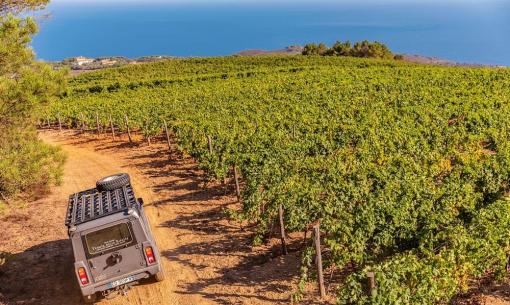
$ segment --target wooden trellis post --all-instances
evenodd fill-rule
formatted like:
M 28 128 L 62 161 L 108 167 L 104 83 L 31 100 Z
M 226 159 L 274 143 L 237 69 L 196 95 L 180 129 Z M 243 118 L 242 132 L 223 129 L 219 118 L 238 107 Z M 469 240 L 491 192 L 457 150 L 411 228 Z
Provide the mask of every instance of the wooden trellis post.
M 111 115 L 109 115 L 110 129 L 111 127 L 112 140 L 115 141 L 115 134 L 114 127 Z
M 127 130 L 128 137 L 129 141 L 129 143 L 132 143 L 132 139 L 130 130 L 128 118 L 127 114 L 125 114 L 125 122 Z
M 213 154 L 213 152 L 212 139 L 210 135 L 207 136 L 208 141 L 208 145 L 209 153 L 212 154 Z
M 166 137 L 167 142 L 169 151 L 171 151 L 171 143 L 169 134 L 168 129 L 167 123 L 165 119 L 164 122 L 164 126 Z
M 96 130 L 97 136 L 99 139 L 100 135 L 100 128 L 99 119 L 99 115 L 96 111 Z
M 377 287 L 375 277 L 375 273 L 373 272 L 367 272 L 367 284 L 368 290 L 367 292 L 369 297 L 375 297 L 377 294 Z
M 62 130 L 62 126 L 61 122 L 60 113 L 57 118 L 58 118 L 59 130 L 60 133 Z
M 313 227 L 314 233 L 314 239 L 316 256 L 317 274 L 318 284 L 321 298 L 324 298 L 326 295 L 324 283 L 322 264 L 321 246 L 320 239 L 320 225 L 318 224 Z
M 81 133 L 83 133 L 85 128 L 84 129 L 85 125 L 85 121 L 83 113 L 79 113 L 81 114 L 81 128 L 80 126 L 81 130 Z
M 241 196 L 239 182 L 237 168 L 237 167 L 234 163 L 233 168 L 234 176 L 236 191 L 237 200 L 240 201 Z
M 284 222 L 284 215 L 283 206 L 281 205 L 279 205 L 279 216 L 280 232 L 281 238 L 282 254 L 287 256 L 288 252 L 286 244 L 286 238 Z
M 303 233 L 303 236 L 302 247 L 306 247 L 307 241 L 307 234 L 308 230 L 306 227 Z

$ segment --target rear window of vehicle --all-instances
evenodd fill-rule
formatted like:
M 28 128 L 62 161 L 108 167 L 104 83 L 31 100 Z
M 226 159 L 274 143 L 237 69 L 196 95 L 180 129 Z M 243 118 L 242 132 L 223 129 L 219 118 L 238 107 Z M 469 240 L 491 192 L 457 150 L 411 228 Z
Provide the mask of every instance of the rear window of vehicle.
M 130 244 L 134 242 L 130 226 L 126 223 L 122 223 L 110 227 L 86 234 L 84 238 L 87 250 L 89 255 L 94 255 L 106 252 L 117 249 Z

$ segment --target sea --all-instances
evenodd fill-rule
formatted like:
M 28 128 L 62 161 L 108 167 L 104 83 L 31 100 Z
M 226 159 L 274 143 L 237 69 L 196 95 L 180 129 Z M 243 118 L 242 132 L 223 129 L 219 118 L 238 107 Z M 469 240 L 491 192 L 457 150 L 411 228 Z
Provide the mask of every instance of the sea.
M 292 45 L 302 45 L 312 42 L 323 42 L 330 45 L 337 41 L 352 41 L 369 40 L 384 42 L 396 53 L 417 54 L 466 63 L 510 66 L 510 0 L 339 0 L 335 1 L 307 0 L 294 1 L 280 0 L 271 1 L 227 0 L 147 0 L 143 1 L 127 0 L 55 0 L 43 11 L 36 13 L 35 18 L 40 22 L 40 31 L 33 39 L 32 46 L 40 60 L 55 61 L 77 56 L 97 57 L 122 56 L 133 58 L 151 55 L 163 55 L 185 57 L 223 56 L 249 49 L 279 49 Z

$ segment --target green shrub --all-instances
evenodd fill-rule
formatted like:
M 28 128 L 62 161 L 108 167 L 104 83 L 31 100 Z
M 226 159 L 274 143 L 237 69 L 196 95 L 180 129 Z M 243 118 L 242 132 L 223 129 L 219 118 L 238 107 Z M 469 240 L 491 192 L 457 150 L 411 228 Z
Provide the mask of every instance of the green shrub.
M 350 41 L 343 42 L 337 41 L 330 49 L 323 43 L 318 44 L 312 43 L 305 45 L 301 55 L 311 55 L 334 56 L 347 56 L 367 58 L 392 59 L 400 59 L 404 58 L 398 55 L 395 56 L 388 47 L 384 44 L 376 41 L 372 42 L 366 40 L 357 42 L 352 47 Z
M 50 184 L 60 184 L 63 171 L 63 164 L 65 160 L 65 155 L 61 152 L 59 148 L 46 144 L 39 140 L 35 139 L 15 139 L 18 141 L 12 145 L 5 145 L 0 147 L 0 155 L 3 157 L 0 160 L 0 191 L 10 195 L 22 192 L 30 193 L 37 192 L 41 193 L 45 191 Z

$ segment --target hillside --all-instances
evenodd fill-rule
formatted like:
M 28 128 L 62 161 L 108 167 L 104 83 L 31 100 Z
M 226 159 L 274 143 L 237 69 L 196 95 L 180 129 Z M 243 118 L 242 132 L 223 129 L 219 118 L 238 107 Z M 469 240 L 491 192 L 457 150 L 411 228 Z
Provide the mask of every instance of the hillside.
M 342 304 L 386 304 L 397 296 L 407 304 L 433 304 L 439 301 L 445 302 L 483 276 L 497 279 L 506 274 L 506 260 L 510 228 L 510 201 L 506 199 L 509 192 L 510 166 L 510 127 L 507 119 L 510 114 L 510 70 L 503 69 L 426 66 L 401 62 L 350 58 L 269 56 L 265 57 L 235 57 L 175 60 L 88 73 L 72 79 L 69 91 L 40 118 L 56 122 L 59 118 L 65 126 L 95 130 L 97 122 L 106 128 L 110 123 L 123 133 L 127 116 L 131 129 L 139 130 L 149 143 L 151 138 L 160 135 L 165 121 L 180 151 L 193 157 L 204 171 L 206 181 L 220 181 L 237 173 L 241 176 L 242 208 L 229 211 L 230 216 L 248 222 L 257 229 L 254 243 L 262 243 L 277 223 L 278 209 L 282 206 L 287 231 L 306 232 L 319 221 L 323 234 L 325 265 L 333 273 L 349 275 L 339 282 L 338 302 Z M 379 292 L 373 299 L 367 298 L 364 286 L 368 270 L 375 272 Z M 302 251 L 304 267 L 311 263 L 313 248 L 309 247 Z M 303 267 L 303 279 L 315 273 Z
M 301 54 L 303 50 L 303 46 L 289 46 L 287 47 L 282 49 L 272 50 L 263 50 L 259 49 L 245 50 L 238 52 L 233 55 L 248 56 L 269 55 L 297 55 Z

